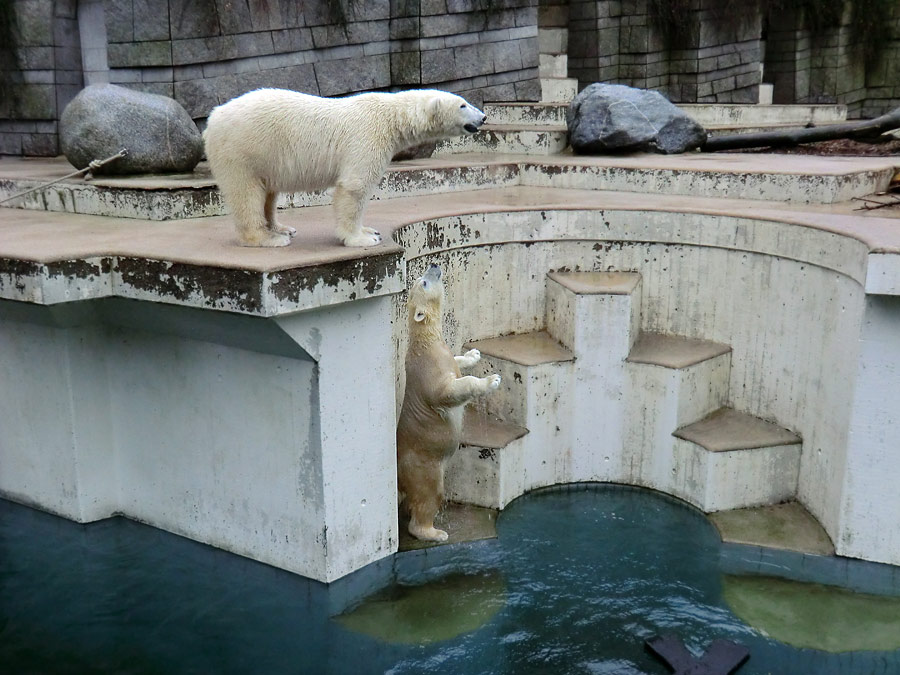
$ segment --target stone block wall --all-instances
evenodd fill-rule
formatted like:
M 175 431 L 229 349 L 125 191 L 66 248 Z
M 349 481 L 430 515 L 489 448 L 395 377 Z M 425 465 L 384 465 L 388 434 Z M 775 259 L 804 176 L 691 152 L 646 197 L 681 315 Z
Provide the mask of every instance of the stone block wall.
M 486 100 L 539 100 L 537 25 L 537 0 L 241 0 L 11 0 L 9 15 L 21 26 L 15 54 L 0 63 L 0 71 L 15 89 L 15 96 L 3 96 L 0 106 L 0 154 L 57 155 L 56 122 L 66 103 L 85 85 L 103 81 L 174 98 L 200 123 L 213 107 L 247 91 L 262 87 L 282 87 L 323 96 L 338 96 L 363 91 L 427 87 L 454 91 L 480 106 Z
M 61 111 L 83 86 L 82 65 L 77 18 L 77 0 L 3 0 L 0 4 L 0 68 L 0 154 L 45 156 L 58 154 L 57 120 Z
M 786 11 L 770 17 L 765 46 L 765 81 L 774 84 L 773 103 L 840 103 L 848 106 L 848 117 L 875 117 L 900 105 L 900 5 L 894 5 L 891 15 L 883 18 L 889 28 L 888 39 L 872 63 L 866 63 L 862 45 L 851 28 L 851 13 L 849 5 L 842 18 L 841 25 L 813 32 L 803 15 L 795 11 Z
M 569 71 L 582 88 L 596 81 L 613 82 L 660 91 L 676 102 L 757 102 L 760 79 L 760 19 L 736 23 L 724 22 L 716 16 L 714 0 L 695 0 L 682 35 L 665 35 L 653 17 L 647 0 L 572 0 L 570 6 L 569 37 Z
M 874 62 L 867 65 L 865 69 L 866 89 L 866 97 L 862 102 L 859 111 L 861 117 L 874 117 L 888 112 L 900 106 L 900 3 L 894 5 L 893 15 L 889 17 L 884 17 L 889 29 L 889 40 Z

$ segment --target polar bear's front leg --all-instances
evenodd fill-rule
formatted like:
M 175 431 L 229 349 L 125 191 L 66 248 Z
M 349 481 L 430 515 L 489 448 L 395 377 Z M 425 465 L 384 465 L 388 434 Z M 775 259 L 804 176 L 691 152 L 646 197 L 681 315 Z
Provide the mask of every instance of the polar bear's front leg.
M 480 351 L 477 349 L 471 349 L 463 355 L 454 357 L 457 364 L 460 369 L 467 369 L 472 367 L 480 361 L 481 357 Z
M 266 194 L 265 209 L 265 215 L 267 223 L 269 229 L 279 234 L 283 234 L 293 238 L 296 234 L 296 229 L 292 227 L 286 226 L 279 223 L 276 218 L 278 192 L 269 192 Z
M 449 384 L 441 399 L 441 405 L 449 407 L 462 405 L 479 395 L 495 390 L 500 387 L 501 379 L 500 374 L 492 374 L 483 378 L 468 376 L 452 379 Z
M 337 220 L 337 234 L 346 246 L 355 247 L 368 247 L 382 244 L 381 234 L 372 228 L 362 228 L 361 223 L 362 213 L 369 196 L 365 190 L 352 190 L 342 185 L 335 187 L 333 203 Z

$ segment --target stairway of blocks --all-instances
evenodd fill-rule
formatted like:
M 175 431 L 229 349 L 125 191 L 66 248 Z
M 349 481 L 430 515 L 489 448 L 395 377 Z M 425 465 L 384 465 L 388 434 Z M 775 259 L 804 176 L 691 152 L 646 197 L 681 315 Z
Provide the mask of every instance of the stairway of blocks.
M 672 494 L 707 512 L 775 504 L 792 499 L 796 494 L 802 439 L 792 432 L 728 406 L 731 348 L 725 344 L 640 331 L 641 276 L 631 272 L 559 272 L 546 275 L 545 330 L 478 341 L 465 346 L 481 350 L 482 358 L 474 374 L 500 373 L 501 389 L 468 408 L 462 446 L 446 465 L 445 490 L 450 501 L 501 509 L 526 491 L 554 484 L 587 481 L 615 482 L 644 486 Z

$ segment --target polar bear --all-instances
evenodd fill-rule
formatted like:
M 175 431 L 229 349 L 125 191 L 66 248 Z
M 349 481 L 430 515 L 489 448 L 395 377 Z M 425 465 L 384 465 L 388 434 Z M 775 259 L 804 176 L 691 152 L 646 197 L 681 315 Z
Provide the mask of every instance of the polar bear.
M 397 431 L 398 490 L 410 513 L 408 532 L 419 540 L 446 541 L 448 533 L 434 527 L 433 521 L 443 501 L 443 463 L 458 449 L 465 404 L 473 398 L 497 389 L 502 381 L 497 373 L 485 377 L 461 376 L 460 369 L 473 367 L 480 359 L 480 353 L 474 349 L 461 356 L 453 356 L 442 336 L 442 316 L 443 286 L 440 267 L 433 265 L 413 285 L 408 295 L 409 344 L 405 362 L 406 386 Z
M 459 96 L 438 90 L 411 90 L 395 93 L 365 93 L 344 98 L 328 99 L 283 89 L 256 89 L 211 110 L 203 136 L 210 168 L 235 219 L 239 243 L 246 246 L 278 247 L 289 244 L 296 231 L 275 221 L 277 196 L 281 192 L 322 190 L 334 187 L 333 201 L 337 222 L 337 234 L 346 246 L 363 247 L 381 244 L 381 234 L 360 224 L 363 210 L 394 154 L 413 145 L 464 134 L 474 134 L 487 119 L 483 113 Z

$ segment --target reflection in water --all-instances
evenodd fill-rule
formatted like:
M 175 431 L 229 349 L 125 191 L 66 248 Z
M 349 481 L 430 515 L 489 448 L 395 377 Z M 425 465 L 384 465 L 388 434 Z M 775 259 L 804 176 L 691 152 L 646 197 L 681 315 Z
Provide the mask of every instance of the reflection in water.
M 855 593 L 841 588 L 768 577 L 724 576 L 724 598 L 736 615 L 772 638 L 796 647 L 816 649 L 831 652 L 868 651 L 890 651 L 900 649 L 900 598 L 877 596 Z
M 506 588 L 501 574 L 495 570 L 480 574 L 452 574 L 421 585 L 394 585 L 366 599 L 361 605 L 337 618 L 340 624 L 349 629 L 392 643 L 424 644 L 450 639 L 479 628 L 492 619 L 503 607 L 506 601 Z

